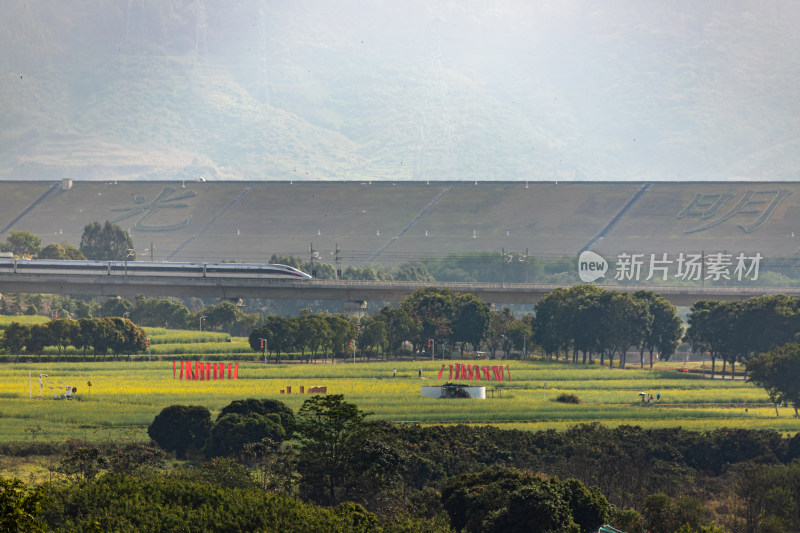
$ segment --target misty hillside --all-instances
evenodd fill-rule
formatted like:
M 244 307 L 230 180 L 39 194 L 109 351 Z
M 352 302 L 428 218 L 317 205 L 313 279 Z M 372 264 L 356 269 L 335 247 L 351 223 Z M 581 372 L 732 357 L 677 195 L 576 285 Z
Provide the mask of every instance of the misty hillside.
M 781 180 L 798 178 L 800 112 L 799 4 L 741 2 L 665 3 L 572 1 L 530 6 L 528 2 L 465 2 L 256 1 L 70 0 L 63 2 L 5 2 L 0 9 L 0 95 L 0 179 L 162 179 L 548 180 Z

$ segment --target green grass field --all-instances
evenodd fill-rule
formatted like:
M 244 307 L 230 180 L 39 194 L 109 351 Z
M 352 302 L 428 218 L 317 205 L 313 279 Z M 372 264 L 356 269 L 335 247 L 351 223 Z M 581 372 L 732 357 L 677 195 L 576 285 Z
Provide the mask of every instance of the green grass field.
M 419 386 L 446 382 L 450 371 L 446 370 L 441 381 L 436 380 L 442 361 L 406 362 L 341 363 L 324 365 L 239 363 L 239 380 L 185 381 L 174 379 L 171 361 L 135 362 L 36 364 L 12 364 L 0 366 L 0 441 L 83 439 L 96 442 L 124 439 L 146 439 L 146 427 L 164 406 L 176 404 L 205 405 L 215 413 L 232 400 L 253 397 L 278 398 L 296 410 L 307 396 L 296 394 L 300 387 L 326 386 L 329 394 L 341 394 L 371 415 L 371 419 L 428 424 L 489 424 L 521 430 L 563 429 L 574 424 L 596 422 L 614 426 L 624 424 L 648 427 L 680 426 L 692 430 L 709 430 L 721 427 L 776 430 L 786 433 L 796 432 L 800 427 L 790 408 L 781 408 L 777 416 L 764 391 L 740 380 L 713 380 L 664 368 L 652 371 L 608 369 L 600 366 L 574 367 L 559 363 L 509 361 L 512 382 L 480 382 L 487 387 L 487 400 L 450 400 L 423 398 Z M 78 387 L 77 400 L 57 400 L 52 397 L 67 386 Z M 662 393 L 661 403 L 642 407 L 638 393 Z M 564 392 L 577 395 L 584 402 L 576 406 L 553 401 Z M 39 399 L 39 373 L 48 374 L 43 380 L 43 399 Z M 293 394 L 280 394 L 290 386 Z M 419 379 L 417 369 L 423 369 Z

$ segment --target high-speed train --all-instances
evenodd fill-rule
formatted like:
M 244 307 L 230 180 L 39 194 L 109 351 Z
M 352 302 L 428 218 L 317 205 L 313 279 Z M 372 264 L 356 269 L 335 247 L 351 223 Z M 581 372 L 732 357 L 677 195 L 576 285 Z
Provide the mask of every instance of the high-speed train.
M 117 276 L 166 276 L 189 277 L 230 278 L 289 279 L 300 280 L 313 279 L 310 275 L 290 266 L 275 264 L 204 263 L 155 262 L 93 261 L 51 260 L 30 260 L 0 259 L 0 274 L 60 274 L 96 276 L 100 275 Z

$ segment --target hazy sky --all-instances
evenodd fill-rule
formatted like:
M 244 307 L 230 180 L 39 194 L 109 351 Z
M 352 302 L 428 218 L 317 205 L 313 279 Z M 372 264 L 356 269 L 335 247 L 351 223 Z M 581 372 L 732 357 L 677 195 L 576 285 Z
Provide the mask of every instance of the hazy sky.
M 88 179 L 106 175 L 155 179 L 201 171 L 213 179 L 425 179 L 774 180 L 797 179 L 800 122 L 799 4 L 791 2 L 643 2 L 630 0 L 534 2 L 442 1 L 288 1 L 190 2 L 73 0 L 56 5 L 42 0 L 4 5 L 0 25 L 3 102 L 0 106 L 0 178 L 48 178 L 64 165 Z M 144 168 L 138 176 L 125 173 L 134 160 Z

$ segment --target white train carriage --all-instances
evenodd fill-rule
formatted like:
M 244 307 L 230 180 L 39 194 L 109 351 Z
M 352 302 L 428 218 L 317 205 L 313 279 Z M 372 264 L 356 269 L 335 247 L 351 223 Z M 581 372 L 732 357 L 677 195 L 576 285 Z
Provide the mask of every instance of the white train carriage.
M 18 260 L 0 259 L 0 273 L 35 274 L 61 274 L 95 276 L 101 275 L 116 276 L 166 276 L 189 277 L 231 278 L 290 279 L 303 280 L 312 278 L 307 274 L 291 266 L 272 264 L 203 263 L 166 263 L 129 261 L 74 261 L 52 260 Z

